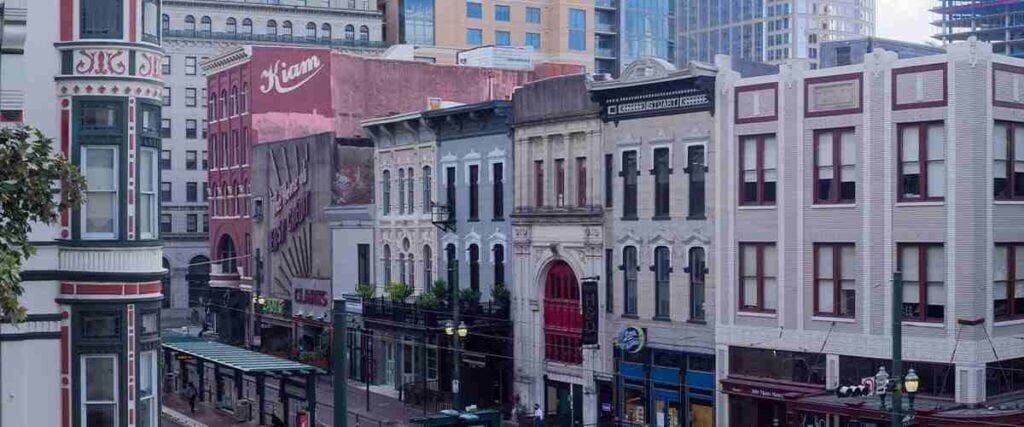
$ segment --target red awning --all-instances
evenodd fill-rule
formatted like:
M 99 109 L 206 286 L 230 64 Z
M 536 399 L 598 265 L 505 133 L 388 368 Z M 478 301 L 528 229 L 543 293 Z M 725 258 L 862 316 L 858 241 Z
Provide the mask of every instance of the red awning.
M 819 386 L 803 384 L 787 383 L 768 381 L 763 379 L 741 378 L 733 376 L 720 380 L 722 387 L 722 392 L 730 394 L 782 401 L 788 401 L 814 394 L 820 394 L 824 392 L 824 386 Z

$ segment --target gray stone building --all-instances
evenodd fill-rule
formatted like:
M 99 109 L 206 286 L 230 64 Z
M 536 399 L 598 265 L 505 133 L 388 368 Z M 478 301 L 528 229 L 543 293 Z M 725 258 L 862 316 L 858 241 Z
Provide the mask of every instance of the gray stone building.
M 513 295 L 512 310 L 516 341 L 514 352 L 516 362 L 515 389 L 525 409 L 539 403 L 549 418 L 567 426 L 611 421 L 614 417 L 611 407 L 600 411 L 600 402 L 611 405 L 614 384 L 607 346 L 581 344 L 581 282 L 586 279 L 606 283 L 602 263 L 603 251 L 604 188 L 601 184 L 602 154 L 599 106 L 591 100 L 588 91 L 590 78 L 581 74 L 547 79 L 529 83 L 514 93 L 514 206 L 511 217 L 513 229 L 512 244 Z M 600 343 L 611 342 L 603 322 L 605 311 L 598 309 Z M 558 403 L 566 400 L 572 401 L 570 412 Z M 604 307 L 605 297 L 599 296 L 600 306 Z
M 720 56 L 715 118 L 720 150 L 713 159 L 716 226 L 711 264 L 717 267 L 715 307 L 719 426 L 792 424 L 841 425 L 851 419 L 879 423 L 888 421 L 876 398 L 854 408 L 825 391 L 840 385 L 858 384 L 885 365 L 891 374 L 892 292 L 897 289 L 904 295 L 901 307 L 904 369 L 912 368 L 920 378 L 917 408 L 928 408 L 929 419 L 937 421 L 1021 423 L 1011 392 L 1022 386 L 1010 375 L 1024 364 L 1018 337 L 1024 331 L 1019 314 L 1024 214 L 1020 144 L 1024 61 L 993 54 L 990 44 L 973 41 L 951 44 L 943 54 L 906 59 L 880 49 L 864 56 L 863 64 L 812 71 L 804 60 L 787 62 L 777 75 L 742 78 Z M 902 271 L 902 284 L 891 283 L 894 271 Z
M 716 149 L 714 130 L 715 68 L 693 62 L 681 70 L 660 59 L 646 58 L 631 63 L 618 80 L 594 82 L 590 92 L 601 104 L 603 150 L 605 157 L 604 177 L 607 194 L 605 217 L 605 269 L 612 291 L 608 295 L 606 330 L 618 336 L 615 347 L 608 345 L 603 350 L 616 361 L 614 372 L 622 376 L 617 394 L 618 417 L 633 424 L 680 425 L 713 426 L 714 386 L 714 295 L 707 258 L 713 238 L 709 207 L 714 206 L 714 168 L 707 169 Z M 646 345 L 635 347 L 623 346 L 622 333 L 639 330 L 646 336 Z

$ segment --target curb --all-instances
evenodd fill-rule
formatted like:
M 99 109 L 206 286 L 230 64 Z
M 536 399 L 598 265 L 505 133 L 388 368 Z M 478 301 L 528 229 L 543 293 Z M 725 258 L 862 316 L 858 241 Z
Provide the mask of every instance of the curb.
M 162 406 L 161 411 L 162 415 L 163 415 L 175 422 L 184 425 L 188 427 L 209 427 L 205 424 L 192 419 L 186 415 L 179 412 L 166 406 Z

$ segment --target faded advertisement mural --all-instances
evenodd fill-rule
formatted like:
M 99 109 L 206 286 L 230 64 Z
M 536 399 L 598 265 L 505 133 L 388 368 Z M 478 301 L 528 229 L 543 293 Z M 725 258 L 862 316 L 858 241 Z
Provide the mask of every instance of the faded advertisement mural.
M 373 163 L 374 154 L 372 147 L 354 146 L 350 145 L 334 144 L 334 177 L 332 187 L 333 205 L 356 205 L 373 203 L 374 188 L 373 183 L 374 176 Z
M 256 134 L 254 140 L 257 144 L 288 139 L 332 131 L 334 126 L 330 87 L 331 81 L 330 50 L 316 49 L 253 47 L 251 69 L 253 85 L 251 105 L 252 128 Z

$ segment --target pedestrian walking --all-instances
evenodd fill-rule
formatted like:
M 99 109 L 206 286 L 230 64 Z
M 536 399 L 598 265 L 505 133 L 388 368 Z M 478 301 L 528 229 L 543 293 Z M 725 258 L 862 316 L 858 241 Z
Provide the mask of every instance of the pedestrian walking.
M 195 412 L 195 406 L 198 393 L 193 382 L 189 382 L 184 392 L 184 396 L 185 396 L 189 403 L 191 413 L 194 414 Z
M 544 413 L 541 408 L 539 404 L 534 404 L 534 427 L 544 427 Z

